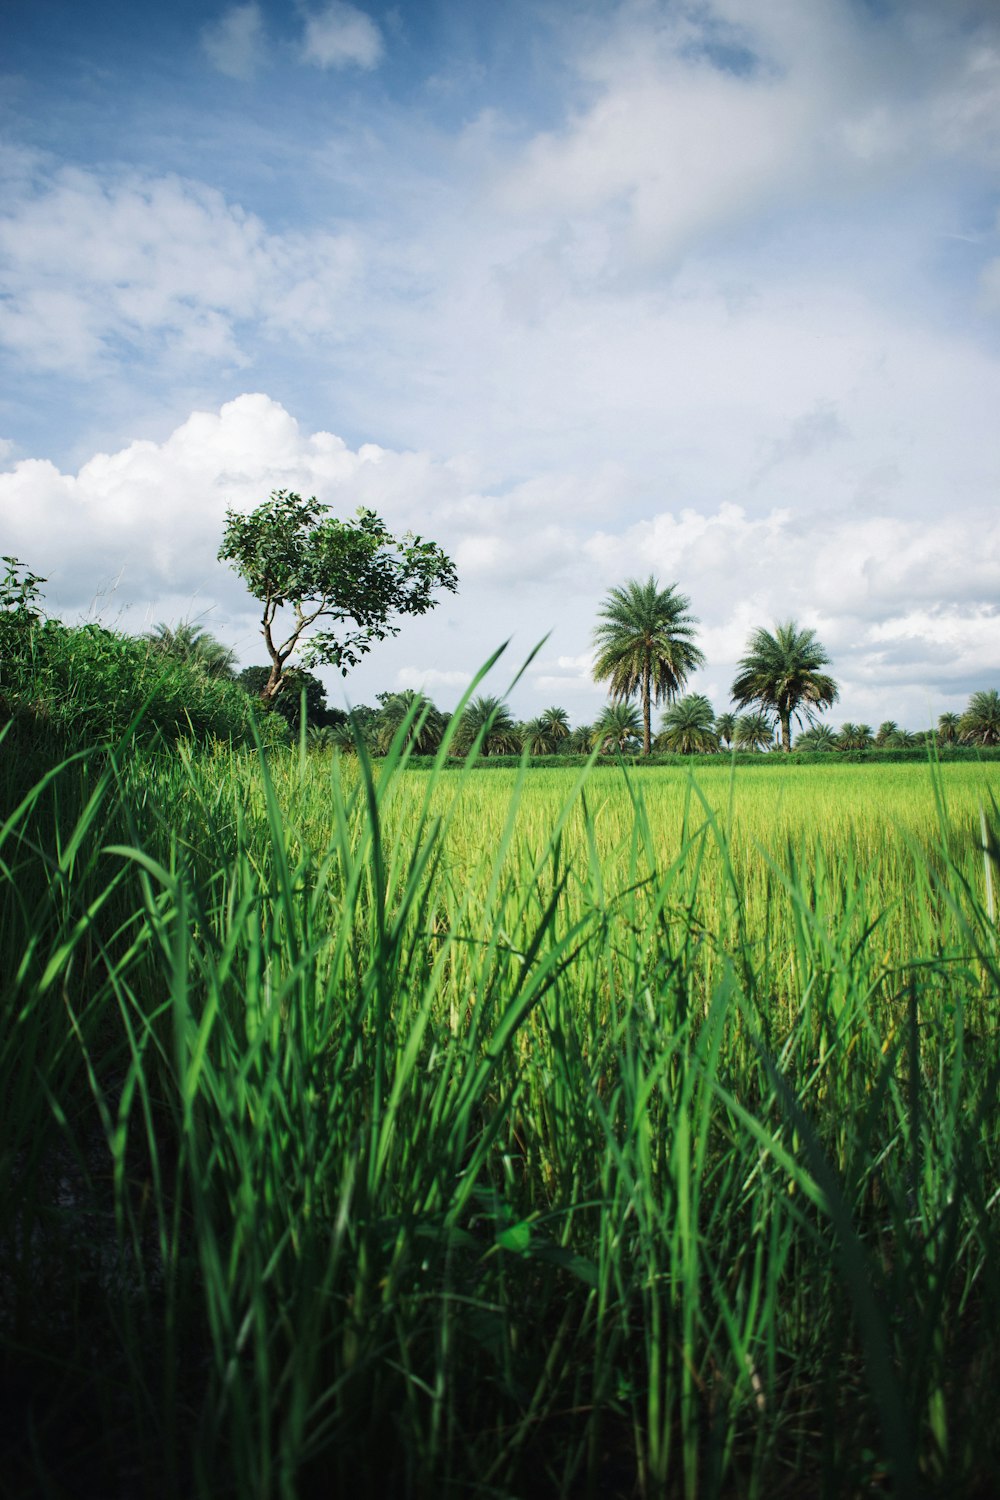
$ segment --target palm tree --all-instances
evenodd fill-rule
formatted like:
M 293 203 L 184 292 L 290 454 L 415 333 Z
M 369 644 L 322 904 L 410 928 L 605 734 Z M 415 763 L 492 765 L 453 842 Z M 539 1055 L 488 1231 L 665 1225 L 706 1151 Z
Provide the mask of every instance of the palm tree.
M 673 703 L 662 716 L 660 733 L 657 738 L 657 747 L 684 754 L 718 750 L 719 738 L 716 729 L 714 712 L 708 698 L 699 694 L 690 694 Z
M 507 705 L 502 699 L 489 696 L 480 696 L 469 703 L 462 716 L 460 731 L 460 743 L 467 749 L 471 748 L 478 735 L 482 732 L 481 753 L 485 755 L 516 753 L 519 747 L 517 728 Z
M 961 719 L 961 739 L 967 743 L 989 746 L 1000 744 L 1000 694 L 995 689 L 980 691 L 972 695 L 966 710 Z
M 318 748 L 335 748 L 342 754 L 354 754 L 358 751 L 350 715 L 347 720 L 333 725 L 320 728 L 311 728 L 307 730 L 307 742 Z M 366 747 L 370 739 L 358 720 L 354 720 L 354 726 Z
M 875 736 L 876 746 L 883 747 L 894 745 L 900 732 L 899 727 L 896 721 L 882 721 Z
M 559 744 L 569 736 L 570 732 L 569 718 L 566 710 L 560 707 L 554 706 L 546 709 L 540 716 L 540 721 L 547 733 L 553 749 L 558 748 Z
M 604 709 L 593 730 L 592 743 L 599 745 L 602 752 L 607 753 L 616 750 L 623 752 L 632 747 L 642 732 L 643 728 L 638 709 L 633 704 L 621 702 L 609 705 Z
M 227 647 L 203 628 L 185 620 L 173 627 L 162 621 L 146 636 L 157 652 L 177 658 L 204 671 L 208 676 L 218 678 L 232 678 L 238 657 L 235 650 Z
M 798 751 L 832 751 L 839 748 L 839 739 L 837 734 L 830 725 L 823 724 L 811 725 L 796 737 L 794 748 Z
M 842 725 L 838 738 L 839 747 L 846 751 L 865 751 L 874 743 L 874 736 L 870 725 L 846 722 Z
M 937 737 L 941 743 L 949 744 L 954 743 L 961 737 L 961 716 L 953 712 L 945 712 L 939 716 L 937 728 Z
M 787 754 L 791 752 L 791 721 L 814 723 L 815 709 L 830 706 L 839 696 L 838 686 L 831 677 L 818 669 L 829 663 L 829 657 L 811 629 L 799 630 L 794 621 L 776 625 L 773 634 L 761 627 L 751 636 L 745 657 L 739 663 L 740 670 L 732 689 L 733 700 L 741 709 L 756 704 L 776 712 L 780 723 L 782 747 Z
M 518 726 L 518 735 L 521 749 L 526 750 L 530 756 L 551 754 L 554 747 L 548 727 L 543 716 L 525 722 Z
M 645 583 L 630 579 L 622 588 L 612 588 L 599 615 L 601 622 L 593 632 L 596 651 L 593 674 L 596 681 L 609 681 L 612 702 L 620 703 L 639 694 L 642 707 L 643 755 L 651 753 L 651 703 L 672 702 L 690 674 L 705 658 L 693 641 L 697 620 L 688 613 L 690 600 L 677 592 L 674 584 L 662 591 L 652 574 Z
M 567 751 L 583 754 L 587 753 L 593 748 L 595 729 L 594 725 L 582 724 L 573 728 L 561 747 Z
M 728 749 L 734 738 L 736 723 L 736 714 L 727 711 L 716 718 L 715 725 L 715 732 L 720 742 Z
M 737 718 L 734 733 L 734 743 L 737 750 L 761 751 L 770 749 L 773 745 L 775 728 L 773 721 L 767 713 L 759 711 L 745 714 Z
M 399 731 L 410 715 L 414 715 L 408 734 L 408 743 L 416 754 L 433 754 L 440 744 L 446 722 L 444 717 L 429 698 L 410 689 L 384 696 L 378 715 L 375 731 L 376 746 L 383 754 L 388 751 Z

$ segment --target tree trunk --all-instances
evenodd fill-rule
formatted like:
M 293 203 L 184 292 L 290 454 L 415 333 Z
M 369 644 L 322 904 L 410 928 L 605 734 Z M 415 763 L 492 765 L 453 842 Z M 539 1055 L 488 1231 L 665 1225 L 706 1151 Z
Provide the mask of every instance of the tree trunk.
M 643 725 L 643 755 L 648 756 L 651 751 L 651 672 L 648 660 L 644 666 L 643 672 L 642 691 Z
M 283 676 L 281 664 L 273 660 L 268 680 L 262 688 L 259 695 L 261 701 L 269 707 L 273 704 L 281 689 L 283 682 Z
M 779 712 L 781 727 L 782 748 L 785 753 L 791 753 L 790 712 Z

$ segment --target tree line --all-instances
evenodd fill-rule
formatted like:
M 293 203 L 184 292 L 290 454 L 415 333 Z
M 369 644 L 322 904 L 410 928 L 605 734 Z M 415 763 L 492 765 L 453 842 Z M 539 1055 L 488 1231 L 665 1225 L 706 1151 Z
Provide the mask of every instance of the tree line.
M 635 579 L 611 590 L 601 610 L 595 633 L 594 678 L 608 683 L 612 710 L 617 716 L 621 749 L 640 740 L 645 755 L 655 748 L 687 754 L 730 749 L 764 751 L 777 747 L 792 752 L 794 724 L 800 728 L 794 748 L 815 751 L 863 751 L 869 748 L 913 748 L 932 739 L 941 744 L 1000 745 L 1000 696 L 995 689 L 973 693 L 964 714 L 942 713 L 935 727 L 919 735 L 886 719 L 875 732 L 868 724 L 845 722 L 839 731 L 818 722 L 818 715 L 839 700 L 839 686 L 825 669 L 831 660 L 813 630 L 789 621 L 752 632 L 731 688 L 733 708 L 717 715 L 704 694 L 681 694 L 688 678 L 706 659 L 694 640 L 698 621 L 690 612 L 690 601 L 674 584 L 662 589 L 652 575 L 644 582 Z M 651 732 L 651 707 L 667 703 L 656 739 Z M 594 726 L 595 742 L 603 727 Z M 638 697 L 642 712 L 632 703 Z
M 482 695 L 469 702 L 452 736 L 455 752 L 466 753 L 479 738 L 482 755 L 529 754 L 533 756 L 641 751 L 644 734 L 642 707 L 627 699 L 609 703 L 594 722 L 572 725 L 566 709 L 553 705 L 532 718 L 518 721 L 503 698 Z M 354 750 L 358 737 L 374 754 L 384 753 L 405 721 L 411 720 L 411 749 L 418 754 L 434 754 L 453 718 L 424 694 L 409 690 L 378 693 L 374 705 L 360 704 L 349 712 L 328 706 L 324 685 L 316 675 L 303 669 L 289 669 L 283 690 L 272 707 L 297 734 L 304 701 L 309 744 Z M 965 713 L 943 712 L 933 729 L 915 733 L 888 719 L 874 729 L 869 724 L 845 722 L 839 730 L 828 724 L 810 724 L 794 737 L 794 750 L 859 752 L 871 749 L 906 749 L 962 743 L 987 746 L 1000 744 L 1000 693 L 988 689 L 972 695 Z M 777 717 L 762 708 L 716 714 L 707 696 L 692 692 L 669 701 L 651 738 L 651 750 L 685 754 L 773 751 L 781 745 Z M 271 670 L 263 665 L 236 670 L 236 656 L 203 628 L 187 623 L 178 626 L 158 625 L 148 638 L 156 650 L 183 658 L 211 675 L 226 676 L 258 698 Z M 782 626 L 786 652 L 806 633 Z M 741 664 L 739 682 L 748 677 L 748 657 Z M 765 632 L 758 632 L 753 641 L 760 652 Z M 755 687 L 762 692 L 766 685 L 758 676 Z
M 839 686 L 826 669 L 831 659 L 813 631 L 791 620 L 752 632 L 731 688 L 731 707 L 718 714 L 704 695 L 684 692 L 690 675 L 706 662 L 696 639 L 698 621 L 676 583 L 662 589 L 653 575 L 609 590 L 593 633 L 595 680 L 608 686 L 609 702 L 595 723 L 573 726 L 560 706 L 518 723 L 503 700 L 483 696 L 468 704 L 450 737 L 456 751 L 463 753 L 479 741 L 482 753 L 542 755 L 591 751 L 709 753 L 722 750 L 783 751 L 801 750 L 862 752 L 869 747 L 906 748 L 932 737 L 940 743 L 1000 744 L 1000 696 L 994 689 L 974 693 L 964 714 L 944 713 L 935 728 L 919 736 L 887 719 L 875 732 L 868 724 L 844 723 L 838 732 L 818 718 L 839 699 Z M 421 615 L 437 605 L 436 591 L 457 589 L 455 566 L 438 545 L 408 533 L 396 539 L 376 514 L 363 508 L 352 521 L 331 517 L 322 503 L 281 489 L 247 515 L 228 510 L 219 558 L 232 564 L 261 607 L 261 634 L 269 663 L 236 671 L 236 654 L 196 624 L 158 625 L 144 640 L 149 650 L 195 671 L 194 684 L 238 684 L 298 731 L 303 703 L 312 740 L 352 747 L 360 735 L 375 751 L 385 748 L 408 717 L 415 750 L 434 750 L 449 727 L 450 718 L 423 695 L 405 692 L 379 694 L 376 707 L 362 705 L 348 713 L 327 707 L 322 683 L 308 668 L 326 664 L 346 674 L 377 641 L 398 633 L 400 615 Z M 23 643 L 40 617 L 34 607 L 41 578 L 7 557 L 7 574 L 0 592 L 0 609 L 10 641 Z M 207 726 L 232 717 L 232 706 L 214 697 L 198 711 Z M 60 631 L 72 645 L 76 640 L 57 622 L 46 620 L 50 662 L 60 659 L 51 648 Z M 184 704 L 171 700 L 166 716 L 179 727 L 193 719 Z M 106 658 L 114 657 L 109 631 L 84 626 L 99 632 Z M 652 709 L 664 708 L 655 734 Z

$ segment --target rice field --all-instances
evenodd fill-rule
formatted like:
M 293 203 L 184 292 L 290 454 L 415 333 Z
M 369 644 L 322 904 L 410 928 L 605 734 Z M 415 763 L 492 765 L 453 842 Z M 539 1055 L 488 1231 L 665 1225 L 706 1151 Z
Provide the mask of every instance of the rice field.
M 81 755 L 34 780 L 8 755 L 0 827 L 0 1345 L 0 1470 L 10 1494 L 201 1497 L 424 1496 L 943 1496 L 992 1494 L 1000 1457 L 995 1391 L 1000 1368 L 996 864 L 998 766 L 850 766 L 560 771 L 410 771 L 400 742 L 382 763 L 305 752 Z

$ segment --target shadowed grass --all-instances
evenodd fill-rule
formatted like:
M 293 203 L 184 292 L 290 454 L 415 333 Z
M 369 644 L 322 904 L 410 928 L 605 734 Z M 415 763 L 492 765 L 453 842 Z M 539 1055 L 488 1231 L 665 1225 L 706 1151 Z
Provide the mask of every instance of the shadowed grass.
M 0 1334 L 3 1340 L 2 1462 L 12 1493 L 201 1496 L 421 1495 L 716 1496 L 982 1493 L 1000 1457 L 993 1391 L 998 1372 L 996 930 L 988 905 L 997 843 L 987 767 L 884 768 L 875 802 L 848 791 L 851 767 L 796 774 L 621 772 L 448 771 L 407 777 L 406 724 L 383 762 L 294 751 L 77 756 L 26 789 L 9 759 L 0 842 L 3 1023 L 0 1041 Z

